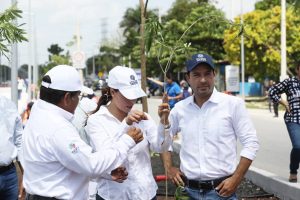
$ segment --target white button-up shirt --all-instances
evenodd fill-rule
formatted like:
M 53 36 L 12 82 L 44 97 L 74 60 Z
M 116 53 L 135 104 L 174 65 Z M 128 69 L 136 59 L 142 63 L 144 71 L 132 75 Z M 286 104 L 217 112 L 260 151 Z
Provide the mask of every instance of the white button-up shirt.
M 203 180 L 211 180 L 233 174 L 236 168 L 237 158 L 237 140 L 238 138 L 243 147 L 240 154 L 243 157 L 253 160 L 259 147 L 256 131 L 252 123 L 248 114 L 243 99 L 218 92 L 214 89 L 213 93 L 209 99 L 200 107 L 194 103 L 194 95 L 177 103 L 170 113 L 169 119 L 171 124 L 170 133 L 175 134 L 180 131 L 182 135 L 182 140 L 180 154 L 180 158 L 181 162 L 180 167 L 181 171 L 186 175 L 188 179 Z
M 127 155 L 128 150 L 136 144 L 128 135 L 124 135 L 113 147 L 111 146 L 99 152 L 93 153 L 91 147 L 81 140 L 76 128 L 70 123 L 74 115 L 52 104 L 46 102 L 42 100 L 38 100 L 34 105 L 32 109 L 30 118 L 25 128 L 23 136 L 22 145 L 24 176 L 23 181 L 26 192 L 33 194 L 61 199 L 83 200 L 88 198 L 88 184 L 89 178 L 96 178 L 104 174 L 110 174 L 111 171 L 119 166 L 123 162 Z
M 101 179 L 98 184 L 98 193 L 102 198 L 110 200 L 151 200 L 156 194 L 157 186 L 153 177 L 149 149 L 156 152 L 166 151 L 171 143 L 171 137 L 167 135 L 165 139 L 164 133 L 158 135 L 157 127 L 155 123 L 148 114 L 148 120 L 143 120 L 138 123 L 134 123 L 133 126 L 140 128 L 143 133 L 144 139 L 133 148 L 129 152 L 127 161 L 122 165 L 126 167 L 129 175 L 127 179 L 122 183 L 118 183 L 110 180 Z M 115 140 L 124 134 L 123 130 L 127 128 L 126 121 L 121 122 L 109 112 L 106 106 L 101 106 L 99 111 L 89 117 L 87 123 L 86 130 L 91 140 L 91 145 L 98 151 L 100 151 Z
M 1 137 L 0 142 L 0 166 L 6 166 L 10 164 L 17 156 L 21 146 L 22 134 L 23 131 L 21 118 L 14 103 L 5 97 L 1 96 L 0 97 L 0 133 Z

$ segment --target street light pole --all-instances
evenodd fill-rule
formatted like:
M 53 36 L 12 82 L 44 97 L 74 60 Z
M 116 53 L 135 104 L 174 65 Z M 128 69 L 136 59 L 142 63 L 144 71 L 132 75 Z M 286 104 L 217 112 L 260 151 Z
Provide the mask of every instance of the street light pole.
M 28 94 L 28 100 L 31 101 L 32 97 L 31 84 L 32 86 L 32 49 L 31 26 L 31 0 L 28 0 L 28 32 L 27 36 L 28 40 L 28 86 L 27 90 Z
M 281 68 L 280 81 L 282 81 L 287 78 L 287 71 L 286 54 L 286 0 L 281 0 Z
M 18 95 L 17 90 L 18 92 L 17 83 L 17 79 L 18 73 L 17 75 L 18 65 L 18 47 L 16 42 L 12 44 L 11 49 L 11 99 L 18 107 Z M 12 5 L 17 4 L 17 0 L 12 0 Z M 16 19 L 14 22 L 16 24 L 18 23 Z
M 244 54 L 244 41 L 243 32 L 241 35 L 241 67 L 242 75 L 241 73 L 242 79 L 242 84 L 241 82 L 242 91 L 241 89 L 242 93 L 242 97 L 244 100 L 245 96 L 245 92 L 244 88 L 245 82 L 245 71 Z M 243 27 L 243 0 L 241 0 L 241 24 Z

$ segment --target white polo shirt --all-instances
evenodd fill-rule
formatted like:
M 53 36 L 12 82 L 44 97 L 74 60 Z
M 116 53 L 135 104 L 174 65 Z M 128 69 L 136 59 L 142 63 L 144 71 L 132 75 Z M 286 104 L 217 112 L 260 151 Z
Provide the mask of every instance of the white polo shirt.
M 46 102 L 42 100 L 38 100 L 34 105 L 32 109 L 30 118 L 25 128 L 22 142 L 22 146 L 24 174 L 23 183 L 26 190 L 29 194 L 33 194 L 61 199 L 83 200 L 88 198 L 88 184 L 89 178 L 98 178 L 103 174 L 109 174 L 114 169 L 120 166 L 126 157 L 129 149 L 136 144 L 128 135 L 123 135 L 121 139 L 112 146 L 106 148 L 99 152 L 93 153 L 91 147 L 81 140 L 75 127 L 71 124 L 72 114 L 54 105 Z
M 101 179 L 98 183 L 98 194 L 103 198 L 109 200 L 150 200 L 156 195 L 157 185 L 153 177 L 149 150 L 157 152 L 166 151 L 171 143 L 171 138 L 168 133 L 165 138 L 164 133 L 158 134 L 157 127 L 155 123 L 148 114 L 148 120 L 143 120 L 138 123 L 134 123 L 133 126 L 140 128 L 144 134 L 144 139 L 128 152 L 128 159 L 124 162 L 123 166 L 125 166 L 128 172 L 128 178 L 123 183 L 119 183 L 109 180 Z M 124 129 L 127 125 L 125 121 L 121 122 L 109 112 L 106 106 L 101 106 L 99 111 L 89 117 L 86 128 L 86 130 L 91 140 L 91 144 L 97 151 L 101 151 L 111 144 L 124 134 Z
M 243 146 L 240 156 L 253 160 L 259 147 L 256 131 L 247 112 L 244 101 L 240 98 L 221 93 L 214 89 L 213 93 L 209 99 L 200 107 L 194 103 L 194 95 L 177 103 L 170 113 L 169 119 L 171 124 L 170 133 L 175 134 L 180 131 L 182 135 L 182 140 L 180 154 L 180 170 L 186 175 L 188 179 L 203 180 L 211 180 L 233 174 L 236 168 L 237 158 L 237 138 Z

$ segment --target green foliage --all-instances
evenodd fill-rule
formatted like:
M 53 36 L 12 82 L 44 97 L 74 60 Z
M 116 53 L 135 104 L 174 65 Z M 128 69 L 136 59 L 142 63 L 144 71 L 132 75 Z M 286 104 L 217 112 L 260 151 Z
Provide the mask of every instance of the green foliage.
M 125 38 L 124 44 L 121 45 L 120 50 L 120 54 L 123 56 L 127 57 L 131 54 L 131 60 L 132 66 L 136 67 L 140 66 L 140 48 L 139 43 L 140 35 L 141 13 L 139 5 L 135 8 L 131 8 L 127 9 L 120 24 L 120 27 L 123 28 L 123 35 Z M 157 18 L 157 17 L 154 10 L 147 10 L 146 16 L 147 16 L 146 20 Z M 146 50 L 147 48 L 148 50 L 151 45 L 151 37 L 148 36 L 146 31 Z M 147 24 L 145 28 L 149 30 L 149 26 L 147 26 Z M 156 31 L 152 29 L 155 27 L 151 27 L 152 31 Z
M 100 49 L 101 54 L 96 55 L 93 57 L 88 58 L 87 62 L 86 63 L 88 71 L 88 75 L 92 73 L 93 65 L 95 62 L 95 73 L 102 72 L 109 70 L 113 67 L 119 65 L 120 65 L 120 55 L 118 50 L 119 49 L 112 45 L 103 45 L 105 46 L 101 46 Z
M 7 58 L 7 55 L 6 55 L 9 51 L 7 46 L 13 43 L 18 43 L 23 41 L 27 41 L 24 30 L 20 28 L 23 24 L 17 25 L 16 25 L 12 22 L 18 18 L 22 18 L 21 15 L 22 11 L 18 9 L 16 5 L 13 6 L 7 9 L 2 13 L 0 13 L 0 55 L 5 55 Z
M 57 44 L 51 44 L 51 46 L 47 49 L 50 54 L 53 55 L 61 55 L 59 54 L 65 50 L 63 49 Z
M 257 2 L 255 5 L 255 9 L 258 10 L 269 10 L 269 9 L 274 7 L 276 6 L 280 6 L 281 4 L 281 0 L 264 0 Z M 297 4 L 296 5 L 300 3 L 300 1 L 298 0 L 286 0 L 286 3 L 289 5 L 293 5 Z
M 50 54 L 49 55 L 49 62 L 43 65 L 39 66 L 40 70 L 40 75 L 41 77 L 49 71 L 49 70 L 58 65 L 71 65 L 70 58 L 70 56 L 68 52 L 64 55 L 62 53 L 64 50 L 57 44 L 51 44 L 49 48 L 47 49 Z
M 261 10 L 257 10 L 244 15 L 244 27 L 245 67 L 246 76 L 254 76 L 256 80 L 263 81 L 266 75 L 276 80 L 280 72 L 280 62 L 281 58 L 280 51 L 280 42 L 281 44 L 280 35 L 280 13 L 281 11 L 279 6 L 276 6 L 271 9 L 263 11 Z M 287 61 L 289 67 L 299 60 L 300 50 L 299 52 L 300 44 L 300 18 L 292 12 L 291 7 L 287 12 L 286 16 L 287 20 Z M 225 41 L 224 46 L 229 61 L 234 64 L 239 65 L 240 63 L 240 38 L 237 38 L 236 32 L 238 28 L 225 31 L 224 40 Z M 240 18 L 235 18 L 235 24 L 239 24 Z
M 224 13 L 214 7 L 214 6 L 207 3 L 202 3 L 193 8 L 185 15 L 184 20 L 179 21 L 174 19 L 169 21 L 164 25 L 163 29 L 151 36 L 155 38 L 153 48 L 150 52 L 150 57 L 154 56 L 158 58 L 159 64 L 164 74 L 170 69 L 172 71 L 181 71 L 184 67 L 186 59 L 192 54 L 202 52 L 208 53 L 217 59 L 221 59 L 224 58 L 225 54 L 223 47 L 223 32 L 230 23 L 225 18 Z

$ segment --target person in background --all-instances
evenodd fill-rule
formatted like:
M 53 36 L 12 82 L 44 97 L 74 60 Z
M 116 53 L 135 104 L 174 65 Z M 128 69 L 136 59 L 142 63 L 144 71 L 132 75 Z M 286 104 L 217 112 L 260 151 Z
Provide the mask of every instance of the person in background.
M 22 121 L 23 127 L 24 128 L 28 119 L 29 119 L 31 110 L 34 103 L 33 101 L 32 101 L 28 103 L 25 110 L 24 111 L 21 116 L 22 117 Z
M 289 182 L 297 182 L 297 172 L 299 168 L 300 158 L 300 99 L 300 63 L 298 63 L 296 67 L 296 76 L 292 77 L 293 78 L 288 78 L 272 86 L 269 90 L 269 95 L 274 103 L 279 103 L 285 107 L 286 111 L 284 115 L 284 119 L 289 135 L 292 145 L 292 149 L 290 155 L 290 163 L 289 167 L 290 169 Z M 281 94 L 285 93 L 287 97 L 287 101 L 281 98 Z
M 169 105 L 171 109 L 173 108 L 176 103 L 182 99 L 182 93 L 180 87 L 174 79 L 172 73 L 168 72 L 166 75 L 166 81 L 168 82 L 164 83 L 162 82 L 148 77 L 147 79 L 159 85 L 160 86 L 165 88 L 164 94 L 165 92 L 167 95 Z
M 153 176 L 150 157 L 150 150 L 156 152 L 161 152 L 169 148 L 171 141 L 170 137 L 165 138 L 164 134 L 158 135 L 157 128 L 155 123 L 148 114 L 137 110 L 132 110 L 133 105 L 135 104 L 137 99 L 146 95 L 139 85 L 136 73 L 130 68 L 126 67 L 116 66 L 109 72 L 108 81 L 109 88 L 102 95 L 99 101 L 98 106 L 94 113 L 88 118 L 86 130 L 91 139 L 91 143 L 96 151 L 101 151 L 124 134 L 122 130 L 126 127 L 134 126 L 141 129 L 145 139 L 129 151 L 128 158 L 124 164 L 128 170 L 128 178 L 122 184 L 104 179 L 99 180 L 98 185 L 98 191 L 97 200 L 148 200 L 156 199 L 157 186 Z
M 168 130 L 171 135 L 181 132 L 182 138 L 180 153 L 180 169 L 173 167 L 170 152 L 163 157 L 164 166 L 168 176 L 176 185 L 184 185 L 186 191 L 191 200 L 204 199 L 228 199 L 233 200 L 237 199 L 235 192 L 256 155 L 259 146 L 256 131 L 247 112 L 243 99 L 222 93 L 217 91 L 214 86 L 215 76 L 214 64 L 210 55 L 200 53 L 194 55 L 186 63 L 187 72 L 186 79 L 195 94 L 177 103 L 174 108 L 170 111 L 165 103 L 160 104 L 158 111 L 162 125 Z M 242 148 L 238 165 L 236 167 L 237 153 L 237 139 L 241 142 Z
M 0 117 L 0 137 L 1 135 L 0 144 L 0 199 L 14 200 L 18 199 L 18 178 L 16 168 L 14 162 L 17 158 L 17 156 L 20 157 L 20 151 L 22 136 L 23 131 L 21 118 L 19 114 L 15 104 L 11 101 L 5 97 L 0 95 L 0 108 L 1 112 Z M 15 163 L 19 165 L 19 161 Z
M 84 128 L 86 124 L 88 118 L 91 113 L 91 112 L 95 110 L 97 106 L 97 101 L 96 103 L 93 99 L 95 95 L 94 94 L 93 90 L 84 86 L 83 87 L 81 91 L 81 97 L 79 102 L 75 110 L 74 117 L 72 121 L 72 123 L 76 128 L 77 129 L 82 140 L 83 140 L 89 145 L 90 145 L 89 138 L 86 133 Z
M 272 100 L 269 96 L 270 100 L 271 101 L 273 105 L 274 115 L 273 117 L 278 118 L 279 116 L 279 111 L 278 113 L 279 109 L 279 103 L 277 102 L 272 102 L 273 101 Z M 274 82 L 273 80 L 271 87 L 276 84 L 275 80 Z
M 90 139 L 87 134 L 84 128 L 86 126 L 87 120 L 92 111 L 96 110 L 97 104 L 94 92 L 92 89 L 85 86 L 84 85 L 81 91 L 81 98 L 77 107 L 74 114 L 74 119 L 73 117 L 72 123 L 76 128 L 77 129 L 82 140 L 86 142 L 89 146 L 90 144 Z M 89 185 L 89 199 L 87 200 L 92 200 L 96 199 L 96 192 L 97 182 L 93 180 L 90 180 Z
M 119 165 L 127 158 L 127 152 L 138 143 L 143 140 L 143 136 L 138 128 L 130 128 L 115 142 L 114 146 L 110 146 L 100 152 L 93 152 L 91 147 L 86 144 L 80 137 L 76 129 L 71 123 L 74 112 L 78 104 L 79 100 L 80 91 L 82 87 L 79 74 L 75 68 L 67 65 L 58 65 L 47 72 L 42 79 L 40 90 L 40 99 L 36 101 L 32 109 L 30 117 L 25 127 L 22 139 L 21 160 L 24 170 L 23 184 L 27 193 L 27 200 L 40 200 L 53 198 L 58 199 L 63 199 L 82 200 L 88 198 L 88 184 L 90 178 L 102 178 L 102 174 L 109 174 L 110 179 L 120 182 L 127 178 L 127 173 L 125 169 Z
M 272 110 L 273 104 L 272 100 L 269 96 L 269 92 L 268 94 L 269 89 L 274 83 L 274 81 L 272 80 L 270 80 L 266 83 L 265 88 L 265 94 L 267 97 L 268 103 L 268 107 L 271 114 L 272 112 Z
M 186 99 L 188 97 L 192 95 L 192 91 L 188 84 L 185 80 L 182 80 L 180 83 L 181 90 L 182 94 L 182 99 Z

